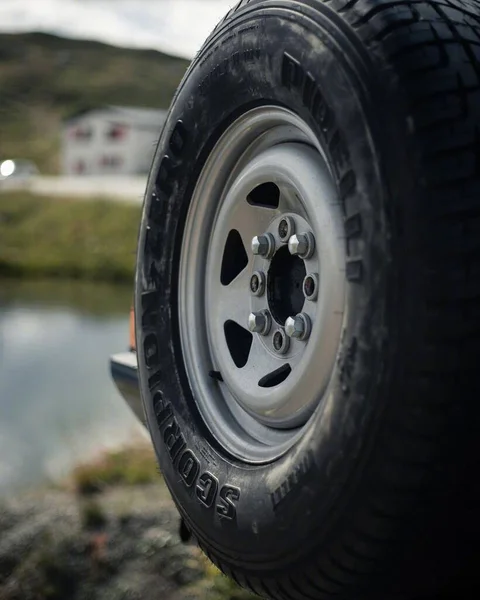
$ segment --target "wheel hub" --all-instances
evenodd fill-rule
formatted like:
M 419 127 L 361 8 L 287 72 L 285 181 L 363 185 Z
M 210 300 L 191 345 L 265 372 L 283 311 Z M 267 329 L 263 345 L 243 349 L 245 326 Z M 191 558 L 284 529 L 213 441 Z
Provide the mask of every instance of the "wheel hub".
M 315 272 L 319 271 L 319 252 L 315 253 L 315 241 L 309 221 L 300 201 L 295 194 L 291 206 L 279 207 L 264 230 L 252 239 L 252 268 L 266 283 L 264 294 L 253 293 L 251 298 L 247 299 L 253 316 L 266 311 L 270 315 L 273 325 L 267 333 L 263 332 L 260 340 L 254 340 L 253 344 L 262 343 L 264 351 L 274 354 L 276 359 L 290 366 L 291 359 L 300 360 L 300 356 L 305 350 L 305 344 L 300 344 L 295 341 L 284 339 L 285 327 L 287 320 L 303 313 L 306 302 L 304 283 L 310 271 Z M 269 239 L 269 245 L 263 256 L 256 251 L 256 240 Z M 273 374 L 278 367 L 274 361 L 262 361 L 266 369 L 270 368 Z M 306 316 L 311 321 L 317 308 L 309 305 L 306 309 L 310 314 Z M 280 401 L 281 391 L 279 387 L 275 392 Z M 304 246 L 297 245 L 297 238 L 304 241 Z M 295 235 L 295 231 L 303 232 Z M 298 212 L 292 212 L 293 207 Z
M 284 326 L 285 322 L 289 316 L 296 315 L 302 311 L 305 299 L 303 291 L 303 282 L 306 276 L 306 268 L 303 260 L 297 256 L 292 256 L 289 252 L 287 247 L 283 246 L 277 251 L 272 259 L 268 274 L 267 283 L 268 305 L 273 317 L 279 325 Z

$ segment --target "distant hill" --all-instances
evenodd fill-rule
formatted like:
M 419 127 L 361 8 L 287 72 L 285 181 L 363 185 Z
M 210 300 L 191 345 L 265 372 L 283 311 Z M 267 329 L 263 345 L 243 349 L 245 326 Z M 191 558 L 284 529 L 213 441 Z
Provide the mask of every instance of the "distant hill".
M 25 34 L 0 34 L 0 159 L 6 157 L 18 157 L 33 159 L 44 173 L 55 173 L 58 169 L 59 130 L 62 118 L 81 110 L 99 105 L 108 104 L 167 108 L 175 90 L 188 65 L 188 61 L 156 51 L 119 48 L 96 42 L 73 40 L 40 33 Z

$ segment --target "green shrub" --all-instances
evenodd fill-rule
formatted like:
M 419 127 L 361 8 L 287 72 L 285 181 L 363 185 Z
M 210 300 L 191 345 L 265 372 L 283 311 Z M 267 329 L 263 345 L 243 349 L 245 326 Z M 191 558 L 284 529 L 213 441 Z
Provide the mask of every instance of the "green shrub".
M 122 449 L 115 452 L 108 452 L 96 461 L 78 466 L 73 473 L 73 480 L 77 493 L 81 495 L 89 495 L 100 491 L 106 487 L 118 485 L 124 485 L 133 486 L 158 482 L 160 478 L 159 472 L 153 450 L 150 446 L 141 446 Z

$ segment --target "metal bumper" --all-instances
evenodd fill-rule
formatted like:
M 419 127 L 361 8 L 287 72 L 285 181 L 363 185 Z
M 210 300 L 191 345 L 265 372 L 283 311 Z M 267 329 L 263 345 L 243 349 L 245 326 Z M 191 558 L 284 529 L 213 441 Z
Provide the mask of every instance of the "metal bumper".
M 143 405 L 141 399 L 138 382 L 138 376 L 137 357 L 135 352 L 127 352 L 114 355 L 110 358 L 111 375 L 120 393 L 123 397 L 138 419 L 145 425 L 145 419 Z

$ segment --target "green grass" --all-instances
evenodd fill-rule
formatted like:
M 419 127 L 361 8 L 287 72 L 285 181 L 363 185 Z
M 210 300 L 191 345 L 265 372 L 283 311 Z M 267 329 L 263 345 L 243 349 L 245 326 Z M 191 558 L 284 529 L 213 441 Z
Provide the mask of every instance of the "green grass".
M 215 565 L 202 553 L 200 553 L 198 558 L 205 577 L 188 588 L 189 593 L 186 597 L 193 597 L 202 598 L 206 600 L 258 600 L 258 596 L 242 588 L 231 579 L 223 575 Z
M 132 282 L 135 258 L 136 242 L 141 209 L 137 206 L 103 200 L 77 200 L 65 198 L 49 199 L 22 192 L 0 195 L 0 276 L 47 277 L 110 281 L 115 282 Z
M 107 104 L 141 106 L 156 108 L 167 108 L 188 65 L 188 61 L 155 51 L 118 48 L 96 42 L 66 39 L 43 33 L 25 34 L 0 34 L 0 158 L 9 157 L 33 159 L 43 173 L 57 173 L 59 166 L 59 137 L 62 120 L 81 110 Z
M 84 496 L 96 493 L 108 487 L 122 485 L 133 486 L 160 482 L 160 475 L 152 447 L 149 445 L 127 448 L 114 452 L 107 453 L 96 461 L 78 466 L 74 471 L 72 475 L 73 484 L 77 493 Z

